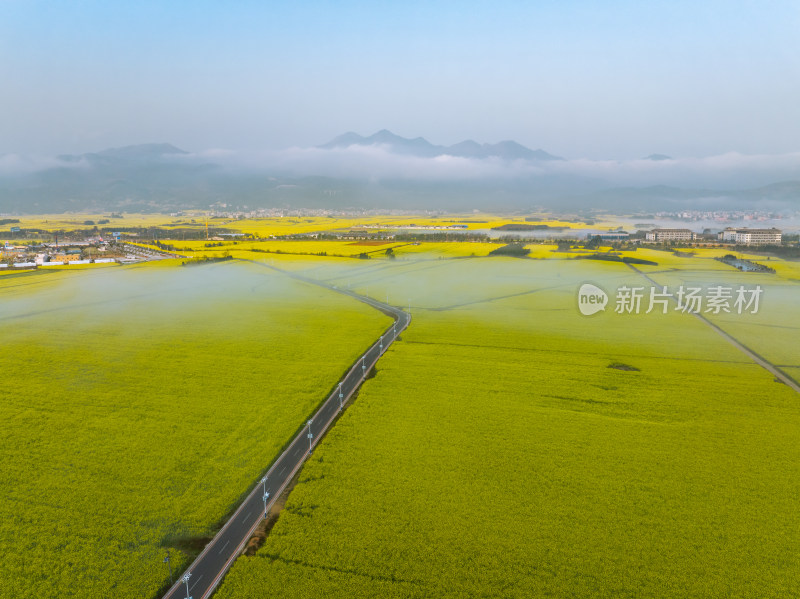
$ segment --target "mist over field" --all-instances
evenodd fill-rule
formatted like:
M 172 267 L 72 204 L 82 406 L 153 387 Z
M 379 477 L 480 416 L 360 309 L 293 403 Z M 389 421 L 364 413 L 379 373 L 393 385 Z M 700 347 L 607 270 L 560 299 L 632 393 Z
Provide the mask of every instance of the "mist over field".
M 13 321 L 50 313 L 54 316 L 60 313 L 70 321 L 69 328 L 75 327 L 75 321 L 94 326 L 114 322 L 120 329 L 131 323 L 125 316 L 145 309 L 158 314 L 160 319 L 176 318 L 188 313 L 213 310 L 217 306 L 226 312 L 226 305 L 260 297 L 282 301 L 297 293 L 297 287 L 285 278 L 270 276 L 268 272 L 246 265 L 238 264 L 201 268 L 129 268 L 122 270 L 106 268 L 72 274 L 62 271 L 42 271 L 19 286 L 5 286 L 4 301 L 0 304 L 0 322 Z M 51 294 L 32 294 L 29 290 L 36 290 L 39 285 L 51 286 Z M 58 298 L 54 303 L 53 294 Z
M 39 597 L 69 594 L 87 598 L 154 597 L 168 579 L 163 549 L 171 549 L 174 568 L 187 566 L 186 538 L 205 536 L 282 449 L 285 441 L 324 395 L 324 390 L 358 357 L 361 346 L 385 329 L 389 318 L 355 301 L 249 264 L 224 263 L 182 268 L 172 261 L 151 265 L 4 274 L 1 279 L 0 326 L 5 349 L 7 378 L 17 382 L 0 390 L 4 416 L 0 421 L 1 486 L 0 551 L 4 557 L 4 597 Z M 354 347 L 331 341 L 346 336 L 357 340 Z M 48 498 L 41 500 L 41 489 L 47 489 Z M 321 302 L 330 309 L 316 310 Z

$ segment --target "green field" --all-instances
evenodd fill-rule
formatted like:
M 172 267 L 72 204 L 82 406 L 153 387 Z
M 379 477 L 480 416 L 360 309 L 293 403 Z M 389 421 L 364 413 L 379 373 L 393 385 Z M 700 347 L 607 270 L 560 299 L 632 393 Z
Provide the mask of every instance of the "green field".
M 410 301 L 414 319 L 400 342 L 391 347 L 355 402 L 328 435 L 305 468 L 275 528 L 256 557 L 239 558 L 217 595 L 222 599 L 268 596 L 295 597 L 786 597 L 800 593 L 800 398 L 698 319 L 679 312 L 619 315 L 610 310 L 590 318 L 578 314 L 575 294 L 580 283 L 592 280 L 610 291 L 622 285 L 647 284 L 641 276 L 622 264 L 563 259 L 517 260 L 500 258 L 363 264 L 281 261 L 281 265 L 403 305 Z M 656 280 L 685 277 L 735 282 L 741 273 L 727 271 L 715 262 L 671 258 L 650 273 Z M 732 332 L 771 335 L 763 323 L 785 326 L 777 302 L 770 313 L 740 316 Z M 781 329 L 776 335 L 782 356 L 799 356 L 800 342 Z M 789 280 L 774 279 L 790 303 L 799 296 Z
M 734 299 L 739 286 L 747 289 L 762 288 L 757 313 L 741 316 L 731 302 L 729 313 L 722 310 L 717 314 L 704 312 L 706 316 L 749 348 L 787 372 L 800 367 L 800 293 L 800 280 L 793 278 L 790 268 L 794 264 L 785 262 L 777 262 L 776 274 L 765 274 L 739 271 L 718 261 L 694 259 L 697 264 L 688 267 L 661 269 L 650 267 L 650 276 L 661 285 L 667 285 L 673 292 L 681 286 L 706 288 L 718 286 L 731 289 Z M 756 261 L 772 266 L 774 261 L 767 262 L 762 259 Z M 795 380 L 800 381 L 795 373 Z
M 0 454 L 4 457 L 0 483 L 1 597 L 154 597 L 168 579 L 164 550 L 170 548 L 174 569 L 179 570 L 258 477 L 354 360 L 390 322 L 384 315 L 348 298 L 251 265 L 226 263 L 184 269 L 160 262 L 157 267 L 147 266 L 6 274 L 0 280 L 0 336 L 3 342 L 3 382 L 0 392 Z
M 334 242 L 269 242 L 252 245 L 282 252 L 249 252 L 245 243 L 206 248 L 196 241 L 198 254 L 230 253 L 412 309 L 412 325 L 386 354 L 356 400 L 314 452 L 267 542 L 254 557 L 240 558 L 218 592 L 219 597 L 562 597 L 786 597 L 800 593 L 800 398 L 701 321 L 686 313 L 614 314 L 614 293 L 621 285 L 650 287 L 643 273 L 662 285 L 762 285 L 761 312 L 706 316 L 795 379 L 800 378 L 798 270 L 792 262 L 774 261 L 775 275 L 743 273 L 712 259 L 719 250 L 701 251 L 689 257 L 644 248 L 626 255 L 659 262 L 636 271 L 621 263 L 583 260 L 548 245 L 532 245 L 531 260 L 485 257 L 497 244 L 433 243 L 396 247 L 397 259 L 358 260 L 330 255 L 337 248 L 385 249 Z M 186 564 L 352 362 L 389 322 L 386 317 L 355 301 L 251 263 L 227 262 L 180 269 L 180 259 L 144 265 L 6 273 L 0 279 L 0 321 L 5 359 L 0 446 L 3 458 L 0 536 L 5 586 L 0 596 L 156 597 L 169 577 L 162 558 L 169 547 L 176 571 Z M 605 312 L 586 318 L 577 311 L 576 291 L 582 282 L 597 283 L 612 295 Z

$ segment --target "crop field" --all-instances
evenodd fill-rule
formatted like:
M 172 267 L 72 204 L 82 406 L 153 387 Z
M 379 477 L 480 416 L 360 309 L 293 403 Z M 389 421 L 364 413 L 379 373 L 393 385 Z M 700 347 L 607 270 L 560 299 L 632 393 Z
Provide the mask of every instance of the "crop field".
M 308 255 L 324 255 L 346 257 L 356 257 L 362 253 L 368 253 L 372 255 L 378 255 L 385 252 L 388 248 L 394 248 L 405 244 L 397 242 L 390 242 L 379 245 L 367 245 L 350 240 L 334 241 L 281 240 L 261 241 L 235 241 L 216 242 L 215 241 L 177 241 L 173 243 L 179 252 L 191 252 L 195 254 L 206 253 L 215 255 L 227 252 L 234 256 L 243 256 L 249 253 L 263 252 Z
M 775 269 L 777 274 L 796 283 L 800 282 L 800 262 L 792 262 L 780 261 L 774 262 L 770 261 L 769 266 Z
M 410 259 L 416 261 L 428 259 L 475 257 L 483 257 L 503 246 L 502 242 L 399 242 L 389 241 L 379 244 L 359 242 L 351 240 L 319 240 L 221 241 L 179 241 L 171 242 L 177 252 L 194 255 L 221 255 L 227 253 L 236 258 L 263 259 L 263 251 L 272 254 L 307 255 L 334 257 L 358 258 L 360 254 L 365 253 L 372 259 L 384 259 L 386 250 L 391 248 L 398 260 Z M 545 258 L 554 256 L 552 250 L 557 247 L 553 245 L 532 244 L 527 246 L 531 251 L 531 257 Z M 156 249 L 156 246 L 148 244 L 135 244 Z
M 399 216 L 383 215 L 352 217 L 316 216 L 291 216 L 235 219 L 209 216 L 201 211 L 189 211 L 181 216 L 172 216 L 160 214 L 138 214 L 124 213 L 113 216 L 106 214 L 56 214 L 18 217 L 20 222 L 8 226 L 18 226 L 23 229 L 63 230 L 72 231 L 86 228 L 88 220 L 105 228 L 156 227 L 169 229 L 180 228 L 205 229 L 206 221 L 211 228 L 224 228 L 260 237 L 292 235 L 315 232 L 345 231 L 354 228 L 366 227 L 377 228 L 393 228 L 414 226 L 431 227 L 446 227 L 454 225 L 465 225 L 467 230 L 488 229 L 508 224 L 545 225 L 552 227 L 569 227 L 578 231 L 590 225 L 545 218 L 528 222 L 524 216 L 512 217 L 489 214 L 451 214 L 440 216 L 409 215 Z M 591 227 L 609 228 L 612 223 L 600 223 Z
M 484 256 L 504 245 L 500 243 L 476 242 L 419 242 L 416 244 L 406 244 L 394 251 L 398 258 L 406 257 L 407 256 L 415 259 L 426 258 L 424 257 L 437 258 L 442 257 L 446 258 L 475 256 L 479 257 Z
M 3 377 L 0 425 L 0 543 L 1 597 L 150 598 L 170 580 L 164 557 L 170 549 L 173 569 L 179 571 L 257 478 L 360 353 L 389 324 L 389 318 L 353 300 L 263 269 L 232 262 L 178 269 L 173 260 L 153 264 L 77 271 L 53 270 L 5 274 L 0 279 L 0 335 L 3 341 Z
M 23 229 L 31 228 L 49 230 L 64 230 L 69 231 L 87 228 L 86 221 L 92 221 L 96 224 L 107 219 L 108 223 L 98 226 L 109 227 L 116 225 L 120 227 L 151 227 L 168 226 L 172 223 L 182 220 L 178 217 L 172 217 L 156 214 L 151 215 L 139 214 L 124 214 L 119 218 L 111 218 L 108 214 L 62 214 L 27 216 L 18 217 L 19 222 L 10 226 L 18 226 Z
M 648 597 L 786 597 L 800 594 L 800 398 L 695 317 L 672 310 L 665 314 L 616 314 L 612 308 L 588 318 L 577 311 L 576 290 L 588 280 L 608 290 L 643 283 L 643 277 L 625 265 L 563 258 L 546 260 L 479 259 L 408 262 L 338 263 L 282 258 L 276 264 L 384 299 L 386 293 L 402 306 L 410 296 L 414 320 L 399 342 L 391 347 L 357 399 L 313 454 L 268 540 L 255 556 L 239 558 L 217 594 L 222 599 L 238 599 L 278 593 L 283 597 Z M 695 264 L 679 256 L 649 274 L 654 278 L 732 276 L 742 275 L 712 260 Z M 735 333 L 764 325 L 757 315 L 743 315 Z M 800 342 L 787 336 L 781 341 L 797 356 Z M 798 299 L 798 289 L 784 282 L 787 301 Z
M 445 227 L 455 225 L 466 225 L 467 230 L 486 229 L 512 223 L 533 225 L 538 224 L 546 224 L 552 227 L 564 226 L 578 229 L 588 227 L 585 223 L 568 222 L 555 219 L 528 221 L 523 217 L 510 217 L 480 213 L 478 214 L 450 214 L 439 217 L 418 215 L 390 216 L 386 215 L 354 217 L 294 217 L 246 219 L 214 223 L 223 226 L 259 236 L 275 235 L 279 236 L 321 231 L 343 230 L 367 226 L 393 228 L 413 226 L 436 227 Z
M 286 597 L 649 596 L 794 596 L 800 589 L 800 404 L 797 396 L 703 323 L 688 314 L 614 314 L 613 296 L 605 312 L 589 318 L 578 314 L 575 291 L 583 281 L 607 289 L 651 284 L 625 264 L 578 259 L 587 251 L 556 252 L 554 245 L 530 244 L 530 261 L 486 256 L 500 243 L 387 243 L 270 240 L 261 242 L 171 242 L 193 248 L 195 255 L 221 255 L 261 262 L 411 309 L 415 319 L 304 469 L 277 524 L 256 557 L 239 559 L 217 595 L 225 599 L 259 596 L 278 588 Z M 163 558 L 169 548 L 176 572 L 185 565 L 357 355 L 389 320 L 348 298 L 237 262 L 178 269 L 181 259 L 122 267 L 118 265 L 2 273 L 0 315 L 6 369 L 0 447 L 9 465 L 2 474 L 0 545 L 10 596 L 154 597 L 169 578 Z M 705 316 L 799 380 L 800 271 L 796 263 L 770 259 L 775 274 L 742 273 L 712 258 L 728 252 L 714 249 L 675 253 L 641 248 L 623 255 L 659 262 L 636 267 L 661 285 L 763 286 L 761 312 Z M 373 252 L 371 261 L 333 256 L 348 250 Z
M 737 288 L 753 289 L 759 287 L 761 291 L 757 313 L 739 314 L 732 301 L 728 311 L 708 312 L 708 306 L 703 307 L 703 314 L 746 346 L 785 371 L 797 381 L 796 369 L 800 368 L 800 281 L 794 278 L 793 269 L 798 264 L 774 259 L 767 261 L 756 256 L 745 256 L 749 259 L 775 268 L 775 274 L 748 272 L 741 272 L 730 266 L 715 260 L 699 258 L 688 259 L 697 264 L 678 268 L 660 269 L 648 267 L 651 278 L 661 285 L 666 285 L 674 293 L 680 286 L 708 289 L 716 286 L 732 290 L 731 295 L 735 298 Z

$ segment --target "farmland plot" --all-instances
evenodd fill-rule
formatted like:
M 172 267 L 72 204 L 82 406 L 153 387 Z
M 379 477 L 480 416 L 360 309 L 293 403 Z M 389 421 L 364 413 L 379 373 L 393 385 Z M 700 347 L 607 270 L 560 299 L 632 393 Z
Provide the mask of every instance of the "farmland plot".
M 201 549 L 203 543 L 353 361 L 388 324 L 389 318 L 351 299 L 248 265 L 226 263 L 188 268 L 163 266 L 7 275 L 0 280 L 0 337 L 3 341 L 3 384 L 0 388 L 0 453 L 3 465 L 0 475 L 0 597 L 153 597 L 168 580 L 166 549 L 176 571 Z
M 696 318 L 672 310 L 667 314 L 613 314 L 613 309 L 589 318 L 577 312 L 575 293 L 580 282 L 593 281 L 608 289 L 641 283 L 642 277 L 624 265 L 571 260 L 479 259 L 418 264 L 417 269 L 396 265 L 336 271 L 331 279 L 374 295 L 412 296 L 413 325 L 389 351 L 352 406 L 316 450 L 265 545 L 254 557 L 240 558 L 222 585 L 220 598 L 235 599 L 279 591 L 281 597 L 640 597 L 644 596 L 739 597 L 787 597 L 800 593 L 800 398 Z

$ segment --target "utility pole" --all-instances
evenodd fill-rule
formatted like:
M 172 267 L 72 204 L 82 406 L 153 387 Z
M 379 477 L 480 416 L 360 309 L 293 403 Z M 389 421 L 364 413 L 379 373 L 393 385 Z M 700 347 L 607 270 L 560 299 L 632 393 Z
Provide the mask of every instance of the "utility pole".
M 342 384 L 340 381 L 339 386 L 339 400 L 340 406 L 339 411 L 341 412 L 343 408 L 343 399 Z
M 170 585 L 172 585 L 174 581 L 173 578 L 173 573 L 171 568 L 170 553 L 168 548 L 166 551 L 166 556 L 163 561 L 168 565 L 170 577 Z
M 307 423 L 308 425 L 308 432 L 307 436 L 309 440 L 309 454 L 311 454 L 313 449 L 313 434 L 311 431 L 311 425 L 313 421 L 313 420 L 309 419 Z
M 263 484 L 264 488 L 263 496 L 265 511 L 265 516 L 264 514 L 265 520 L 268 516 L 267 505 L 270 494 L 267 491 L 267 485 L 266 487 L 267 479 L 266 475 L 260 480 Z
M 188 572 L 182 577 L 182 581 L 185 583 L 186 587 L 186 599 L 192 599 L 192 598 L 189 594 L 189 580 L 191 576 L 191 574 L 192 573 Z

